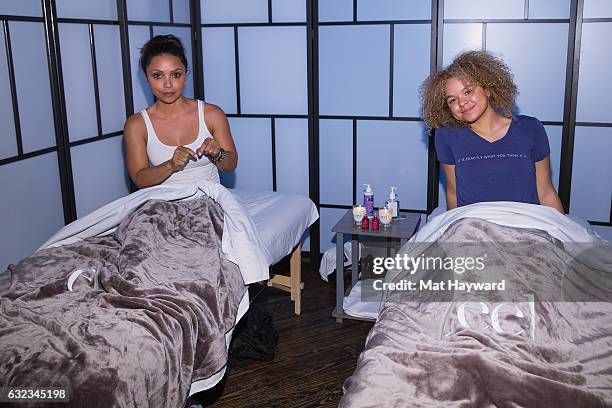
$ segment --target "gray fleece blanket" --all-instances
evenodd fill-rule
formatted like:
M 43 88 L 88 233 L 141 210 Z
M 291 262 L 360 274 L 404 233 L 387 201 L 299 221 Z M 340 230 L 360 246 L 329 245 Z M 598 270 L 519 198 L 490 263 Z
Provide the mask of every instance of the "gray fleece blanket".
M 0 276 L 0 387 L 70 388 L 70 403 L 61 406 L 100 407 L 182 407 L 193 381 L 204 379 L 221 369 L 227 362 L 226 333 L 234 326 L 239 303 L 246 289 L 238 267 L 224 258 L 221 246 L 223 227 L 223 212 L 213 200 L 206 197 L 183 202 L 148 201 L 125 218 L 112 236 L 93 238 L 77 243 L 40 251 L 22 261 Z M 68 276 L 78 268 L 85 272 L 74 281 L 73 291 L 67 290 Z
M 504 268 L 507 290 L 527 289 L 539 296 L 543 301 L 507 303 L 510 299 L 495 299 L 496 295 L 486 299 L 443 299 L 429 291 L 421 300 L 401 298 L 397 291 L 387 293 L 378 320 L 368 336 L 365 351 L 360 355 L 355 373 L 344 382 L 341 407 L 593 407 L 612 407 L 612 305 L 609 301 L 609 281 L 584 279 L 593 270 L 568 255 L 562 244 L 543 231 L 505 227 L 481 220 L 466 218 L 451 225 L 438 241 L 441 245 L 429 248 L 424 255 L 434 255 L 442 248 L 451 257 L 466 256 L 466 247 L 456 243 L 489 242 L 497 251 L 490 251 L 487 266 L 480 274 L 493 273 L 496 268 Z M 565 302 L 561 302 L 548 283 L 561 281 L 574 284 Z M 579 291 L 595 290 L 588 297 L 581 297 Z M 394 281 L 410 277 L 399 272 Z M 496 245 L 501 242 L 515 242 L 511 245 Z M 528 285 L 520 289 L 520 281 Z M 505 306 L 495 308 L 505 301 Z

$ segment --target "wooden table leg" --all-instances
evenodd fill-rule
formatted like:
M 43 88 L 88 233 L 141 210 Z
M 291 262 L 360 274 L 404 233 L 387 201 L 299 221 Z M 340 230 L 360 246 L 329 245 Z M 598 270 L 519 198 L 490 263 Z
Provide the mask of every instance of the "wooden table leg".
M 294 301 L 294 309 L 296 315 L 301 315 L 301 290 L 303 287 L 301 280 L 301 242 L 294 250 L 291 256 L 290 261 L 290 268 L 291 290 L 291 300 Z

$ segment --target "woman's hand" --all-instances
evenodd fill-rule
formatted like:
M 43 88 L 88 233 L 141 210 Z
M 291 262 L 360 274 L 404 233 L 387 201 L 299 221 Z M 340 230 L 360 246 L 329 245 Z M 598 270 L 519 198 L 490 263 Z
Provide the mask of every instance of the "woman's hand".
M 219 143 L 214 139 L 210 138 L 206 138 L 202 144 L 197 150 L 197 155 L 199 159 L 204 155 L 208 156 L 213 162 L 219 155 L 221 151 L 221 147 Z
M 198 157 L 194 151 L 186 147 L 182 146 L 178 146 L 175 150 L 173 155 L 170 161 L 170 165 L 173 172 L 175 172 L 183 169 L 192 158 L 196 160 Z

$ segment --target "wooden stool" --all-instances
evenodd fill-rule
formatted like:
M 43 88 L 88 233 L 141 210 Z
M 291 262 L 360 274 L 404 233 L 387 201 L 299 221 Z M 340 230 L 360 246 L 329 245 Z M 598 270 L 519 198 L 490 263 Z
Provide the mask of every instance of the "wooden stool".
M 290 256 L 290 276 L 276 274 L 268 281 L 267 285 L 290 293 L 291 299 L 294 303 L 295 315 L 301 315 L 301 291 L 304 287 L 304 285 L 301 281 L 301 242 L 294 249 Z

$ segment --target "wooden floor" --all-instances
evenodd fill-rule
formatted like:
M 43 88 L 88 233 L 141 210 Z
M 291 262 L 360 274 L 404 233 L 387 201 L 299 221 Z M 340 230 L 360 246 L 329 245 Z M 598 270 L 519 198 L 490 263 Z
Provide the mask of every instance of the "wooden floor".
M 274 316 L 274 326 L 279 334 L 279 341 L 273 362 L 258 362 L 242 368 L 233 368 L 224 382 L 206 395 L 203 401 L 207 406 L 216 408 L 229 407 L 233 408 L 244 407 L 337 407 L 342 393 L 341 389 L 343 381 L 352 374 L 372 323 L 363 321 L 345 320 L 339 324 L 330 316 L 335 303 L 335 285 L 321 280 L 317 267 L 313 269 L 306 258 L 303 263 L 302 276 L 305 286 L 302 299 L 302 316 L 296 316 L 293 312 L 293 305 L 287 293 L 268 287 L 254 300 Z M 286 272 L 289 264 L 276 266 Z

